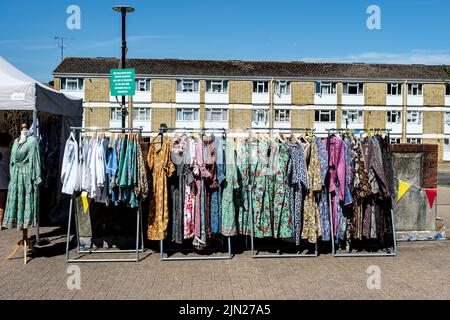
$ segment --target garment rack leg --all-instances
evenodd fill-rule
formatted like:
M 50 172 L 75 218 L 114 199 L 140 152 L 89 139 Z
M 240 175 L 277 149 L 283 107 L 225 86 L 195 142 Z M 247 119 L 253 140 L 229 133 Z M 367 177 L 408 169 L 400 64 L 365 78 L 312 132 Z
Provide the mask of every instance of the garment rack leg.
M 69 261 L 69 253 L 70 235 L 71 228 L 72 212 L 73 200 L 73 196 L 72 196 L 70 201 L 69 210 L 68 227 L 67 231 L 66 244 L 66 257 L 65 262 L 68 263 Z M 78 244 L 77 245 L 78 247 Z

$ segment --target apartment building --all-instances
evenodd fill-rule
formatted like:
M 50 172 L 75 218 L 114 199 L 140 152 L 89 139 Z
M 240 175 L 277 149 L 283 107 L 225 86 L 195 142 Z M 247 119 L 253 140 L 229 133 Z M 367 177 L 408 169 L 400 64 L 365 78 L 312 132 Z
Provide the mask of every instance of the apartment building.
M 234 133 L 252 127 L 265 128 L 269 127 L 290 128 L 296 127 L 314 128 L 317 135 L 326 135 L 326 128 L 347 127 L 352 129 L 371 128 L 390 128 L 392 143 L 426 143 L 439 144 L 439 161 L 450 161 L 450 85 L 450 77 L 443 66 L 433 65 L 368 64 L 362 63 L 314 63 L 300 62 L 181 60 L 174 59 L 127 59 L 127 67 L 136 69 L 136 94 L 128 98 L 129 112 L 127 124 L 134 127 L 142 127 L 146 130 L 157 130 L 162 122 L 171 127 L 225 128 Z M 55 89 L 84 98 L 84 125 L 89 126 L 118 127 L 122 124 L 118 100 L 109 94 L 109 70 L 119 67 L 119 58 L 81 58 L 71 57 L 63 60 L 53 73 Z

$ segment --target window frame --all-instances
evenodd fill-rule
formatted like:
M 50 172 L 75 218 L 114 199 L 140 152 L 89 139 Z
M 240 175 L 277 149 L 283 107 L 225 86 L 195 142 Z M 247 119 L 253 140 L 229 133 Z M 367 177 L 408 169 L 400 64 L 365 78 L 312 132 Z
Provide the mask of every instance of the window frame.
M 199 121 L 199 109 L 197 108 L 177 108 L 176 111 L 176 121 L 179 122 L 190 122 Z M 191 111 L 192 113 L 192 119 L 184 119 L 184 114 L 190 113 Z M 182 118 L 183 119 L 179 119 L 179 115 L 181 112 Z
M 419 83 L 408 83 L 408 95 L 413 96 L 422 96 L 423 94 L 423 84 Z M 417 89 L 417 94 L 415 94 L 413 93 L 414 89 Z
M 418 110 L 408 110 L 407 113 L 407 124 L 412 124 L 419 125 L 423 123 L 423 112 Z M 417 115 L 417 121 L 413 121 L 413 114 L 416 115 Z
M 407 138 L 407 144 L 422 144 L 422 138 Z
M 120 121 L 122 120 L 122 116 L 121 112 L 122 108 L 120 107 L 110 107 L 110 115 L 109 120 L 112 121 Z M 115 114 L 117 118 L 114 118 L 112 117 L 113 113 Z M 128 117 L 129 116 L 125 117 L 128 118 Z
M 450 83 L 446 83 L 445 88 L 445 96 L 450 96 Z
M 84 78 L 61 78 L 61 90 L 70 91 L 83 91 L 84 89 Z M 76 89 L 68 89 L 68 82 L 75 82 L 76 80 Z
M 269 91 L 269 81 L 253 81 L 253 93 L 260 94 L 267 94 Z M 263 90 L 263 92 L 260 92 L 258 91 L 260 86 L 262 86 Z
M 191 79 L 178 79 L 176 85 L 176 92 L 181 93 L 198 93 L 199 91 L 199 80 Z M 192 86 L 192 91 L 186 90 L 186 86 L 187 84 L 191 84 Z
M 444 152 L 450 152 L 450 138 L 444 138 L 444 149 L 443 147 Z
M 445 124 L 450 126 L 450 112 L 446 111 L 448 112 L 445 112 L 444 118 Z
M 346 120 L 345 114 L 347 114 L 347 117 L 349 121 L 348 123 L 351 124 L 363 124 L 364 122 L 364 112 L 363 110 L 359 110 L 354 109 L 350 110 L 343 110 L 342 113 L 342 120 L 345 124 Z M 357 113 L 357 118 L 356 116 L 357 121 L 355 121 L 348 117 L 348 113 Z
M 331 123 L 336 122 L 336 110 L 315 110 L 315 122 L 320 123 Z M 327 115 L 328 113 L 330 121 L 324 121 L 320 118 L 323 116 Z M 318 119 L 320 120 L 317 120 Z
M 364 89 L 365 83 L 361 82 L 347 82 L 343 83 L 343 94 L 346 95 L 355 96 L 359 96 L 364 95 Z M 356 87 L 357 91 L 357 93 L 349 93 L 349 88 L 352 87 L 352 88 Z
M 401 144 L 401 138 L 395 137 L 393 137 L 395 138 L 391 137 L 389 143 L 392 144 Z
M 291 110 L 289 109 L 275 109 L 275 122 L 290 123 L 291 121 Z M 283 120 L 282 118 L 283 116 Z
M 136 121 L 150 121 L 151 119 L 151 114 L 150 116 L 151 108 L 149 107 L 134 107 L 133 114 L 133 120 Z M 142 110 L 145 110 L 145 119 L 141 119 L 140 115 Z
M 387 95 L 393 96 L 397 96 L 402 95 L 402 83 L 388 83 L 387 86 Z M 396 93 L 394 95 L 393 91 L 394 87 L 396 89 Z
M 205 121 L 210 122 L 228 122 L 228 113 L 229 113 L 227 108 L 206 108 L 205 111 Z M 211 116 L 209 120 L 208 118 L 208 112 L 210 112 L 210 116 L 213 114 L 211 113 L 219 111 L 221 112 L 221 120 L 213 120 Z
M 136 87 L 136 92 L 150 92 L 151 90 L 151 79 L 149 78 L 136 78 L 135 83 L 136 81 L 136 84 L 135 89 Z M 140 90 L 140 84 L 143 83 L 145 84 L 145 90 Z
M 281 81 L 281 80 L 276 82 L 276 86 L 275 90 L 276 94 L 280 96 L 283 95 L 290 95 L 291 93 L 291 82 L 289 81 Z M 284 86 L 284 90 L 280 89 Z M 283 91 L 285 92 L 282 92 Z
M 252 114 L 252 122 L 259 124 L 264 123 L 264 124 L 268 124 L 269 120 L 269 110 L 267 109 L 253 109 Z M 261 121 L 259 121 L 258 116 L 261 113 L 263 113 L 265 119 Z
M 217 94 L 224 93 L 228 93 L 228 80 L 206 80 L 206 92 L 209 93 Z M 215 85 L 220 85 L 221 90 L 219 91 L 213 91 L 213 86 Z
M 401 124 L 402 122 L 402 111 L 398 110 L 388 110 L 386 114 L 387 118 L 386 122 L 390 124 Z M 393 122 L 392 119 L 393 114 L 396 114 L 397 120 L 396 122 Z
M 318 81 L 320 82 L 316 82 L 316 94 L 323 95 L 336 95 L 337 93 L 337 83 L 335 82 L 326 82 Z M 330 93 L 325 93 L 323 92 L 323 88 L 330 88 Z

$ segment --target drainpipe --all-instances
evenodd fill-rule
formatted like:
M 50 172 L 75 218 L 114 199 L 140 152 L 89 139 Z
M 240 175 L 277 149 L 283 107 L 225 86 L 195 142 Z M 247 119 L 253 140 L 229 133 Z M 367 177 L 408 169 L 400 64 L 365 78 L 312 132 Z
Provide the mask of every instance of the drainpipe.
M 402 115 L 402 143 L 406 143 L 407 139 L 406 137 L 407 135 L 407 106 L 408 86 L 408 81 L 406 80 L 405 79 L 404 84 L 403 98 Z
M 274 96 L 275 92 L 274 83 L 274 79 L 272 76 L 270 83 L 270 94 L 269 99 L 270 97 L 269 106 L 269 125 L 270 127 L 274 127 L 275 116 L 274 103 Z

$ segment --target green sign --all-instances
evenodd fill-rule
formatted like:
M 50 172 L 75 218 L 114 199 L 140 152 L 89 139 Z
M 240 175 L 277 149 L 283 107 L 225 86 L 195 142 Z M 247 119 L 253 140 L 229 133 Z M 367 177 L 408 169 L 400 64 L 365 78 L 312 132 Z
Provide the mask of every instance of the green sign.
M 135 69 L 110 69 L 110 86 L 111 96 L 135 96 Z

